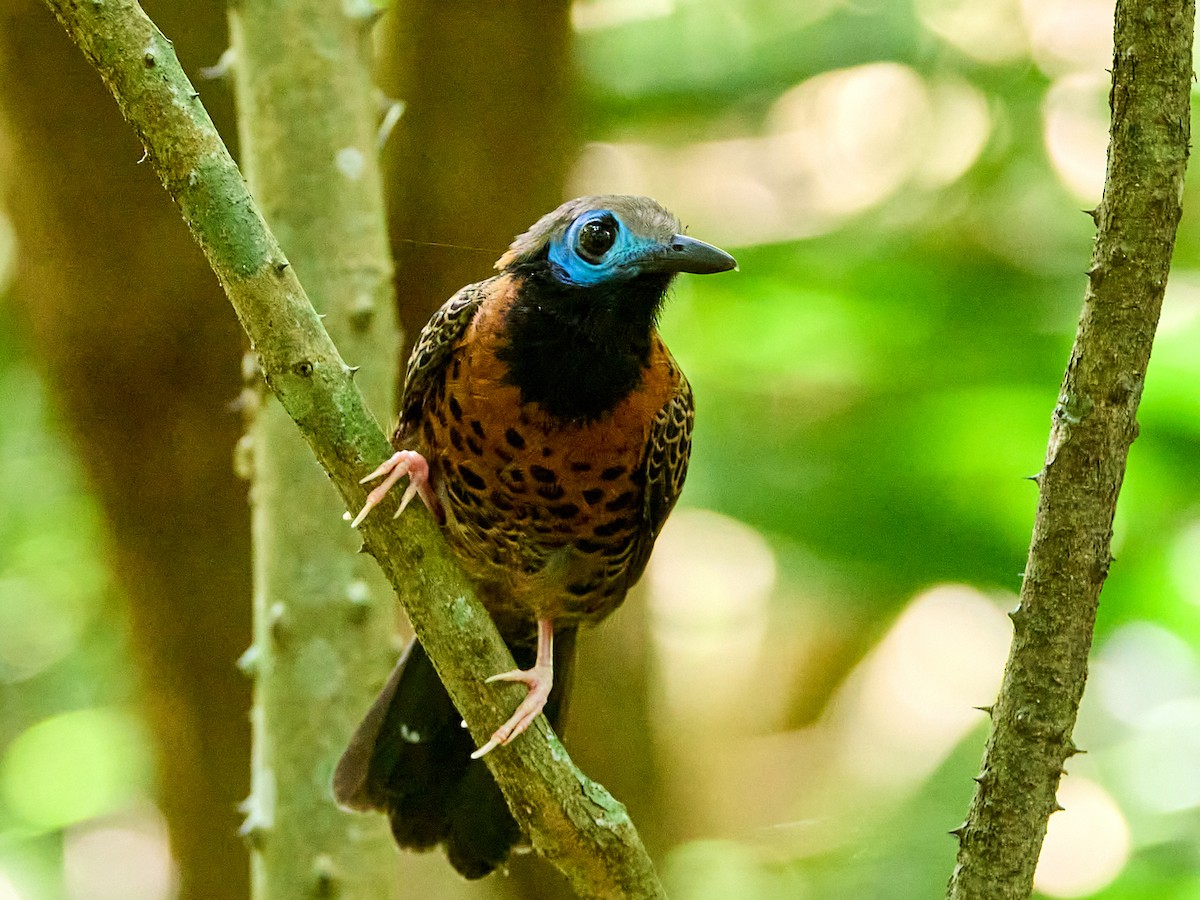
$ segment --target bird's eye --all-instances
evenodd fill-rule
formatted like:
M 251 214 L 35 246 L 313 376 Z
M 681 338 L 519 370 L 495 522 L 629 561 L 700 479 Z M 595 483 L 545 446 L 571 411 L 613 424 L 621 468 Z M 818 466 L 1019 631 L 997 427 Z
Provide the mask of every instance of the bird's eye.
M 611 249 L 615 242 L 617 234 L 617 223 L 611 217 L 605 216 L 585 223 L 580 230 L 576 241 L 579 254 L 587 261 L 591 263 L 598 263 L 603 256 Z

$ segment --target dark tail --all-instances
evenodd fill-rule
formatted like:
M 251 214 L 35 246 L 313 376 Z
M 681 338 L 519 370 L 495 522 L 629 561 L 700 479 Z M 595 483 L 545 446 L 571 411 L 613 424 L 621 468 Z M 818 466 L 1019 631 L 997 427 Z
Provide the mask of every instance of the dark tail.
M 410 643 L 388 681 L 352 737 L 334 773 L 334 795 L 339 804 L 357 810 L 377 809 L 388 814 L 394 836 L 400 847 L 425 851 L 442 842 L 452 866 L 468 879 L 483 877 L 505 862 L 512 847 L 521 839 L 521 832 L 483 760 L 470 760 L 474 745 L 424 649 L 415 640 Z M 556 632 L 554 652 L 555 682 L 544 712 L 556 729 L 563 716 L 573 660 L 575 631 Z M 530 668 L 536 656 L 533 642 L 509 645 L 519 667 Z

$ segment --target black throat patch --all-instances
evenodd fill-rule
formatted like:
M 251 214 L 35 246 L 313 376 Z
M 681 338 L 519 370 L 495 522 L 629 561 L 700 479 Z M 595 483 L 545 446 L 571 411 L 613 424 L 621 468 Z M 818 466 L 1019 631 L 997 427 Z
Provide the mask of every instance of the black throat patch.
M 544 259 L 519 267 L 523 280 L 505 321 L 506 343 L 497 356 L 509 367 L 506 380 L 520 389 L 522 401 L 536 403 L 552 416 L 565 421 L 584 422 L 597 419 L 613 409 L 640 384 L 649 359 L 652 330 L 671 276 L 662 274 L 645 275 L 617 283 L 583 287 L 567 285 L 555 279 Z

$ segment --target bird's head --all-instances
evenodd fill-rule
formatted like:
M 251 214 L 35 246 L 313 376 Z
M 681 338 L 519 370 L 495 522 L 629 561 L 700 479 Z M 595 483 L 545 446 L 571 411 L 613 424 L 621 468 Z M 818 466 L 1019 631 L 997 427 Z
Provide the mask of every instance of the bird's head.
M 518 285 L 504 320 L 506 345 L 498 355 L 509 366 L 508 380 L 520 388 L 523 402 L 536 402 L 552 415 L 568 421 L 588 421 L 604 415 L 639 384 L 650 357 L 655 323 L 671 280 L 680 272 L 715 273 L 737 268 L 735 260 L 719 248 L 681 234 L 679 220 L 653 200 L 643 197 L 608 195 L 577 198 L 548 214 L 517 239 L 495 266 Z
M 681 234 L 679 220 L 651 198 L 619 195 L 586 196 L 569 201 L 544 217 L 517 239 L 495 265 L 502 272 L 543 266 L 555 280 L 566 286 L 581 287 L 616 286 L 648 275 L 665 289 L 671 278 L 681 272 L 708 274 L 732 270 L 737 264 L 733 257 L 714 246 Z

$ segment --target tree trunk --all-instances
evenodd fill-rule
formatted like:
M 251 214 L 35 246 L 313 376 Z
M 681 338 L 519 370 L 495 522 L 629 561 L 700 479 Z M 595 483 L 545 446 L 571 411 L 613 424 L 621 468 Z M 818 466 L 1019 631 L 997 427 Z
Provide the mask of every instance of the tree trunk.
M 244 341 L 215 279 L 149 166 L 137 163 L 143 152 L 92 71 L 42 4 L 27 0 L 1 0 L 0 5 L 0 97 L 4 201 L 20 242 L 15 295 L 42 370 L 104 513 L 111 566 L 131 619 L 131 635 L 148 717 L 158 748 L 157 800 L 167 820 L 180 876 L 180 900 L 242 900 L 247 894 L 246 853 L 238 836 L 237 804 L 247 793 L 249 689 L 233 664 L 250 638 L 248 528 L 245 487 L 232 473 L 231 457 L 241 426 L 231 405 L 240 390 L 239 363 Z M 177 42 L 190 71 L 216 60 L 226 44 L 224 17 L 218 5 L 158 1 L 147 4 Z M 231 122 L 227 89 L 204 84 L 205 98 L 219 123 Z
M 253 787 L 246 820 L 252 848 L 252 890 L 256 900 L 335 895 L 346 899 L 399 897 L 395 849 L 383 818 L 350 815 L 336 808 L 330 792 L 332 770 L 358 718 L 367 709 L 395 660 L 393 592 L 371 560 L 356 552 L 362 541 L 340 518 L 345 508 L 284 410 L 265 392 L 255 371 L 249 446 L 253 460 L 254 642 L 250 658 L 255 677 Z M 243 169 L 267 220 L 325 315 L 325 323 L 345 354 L 363 367 L 357 382 L 376 409 L 388 409 L 396 373 L 394 295 L 376 148 L 376 119 L 367 56 L 369 23 L 324 0 L 243 0 L 231 13 Z

